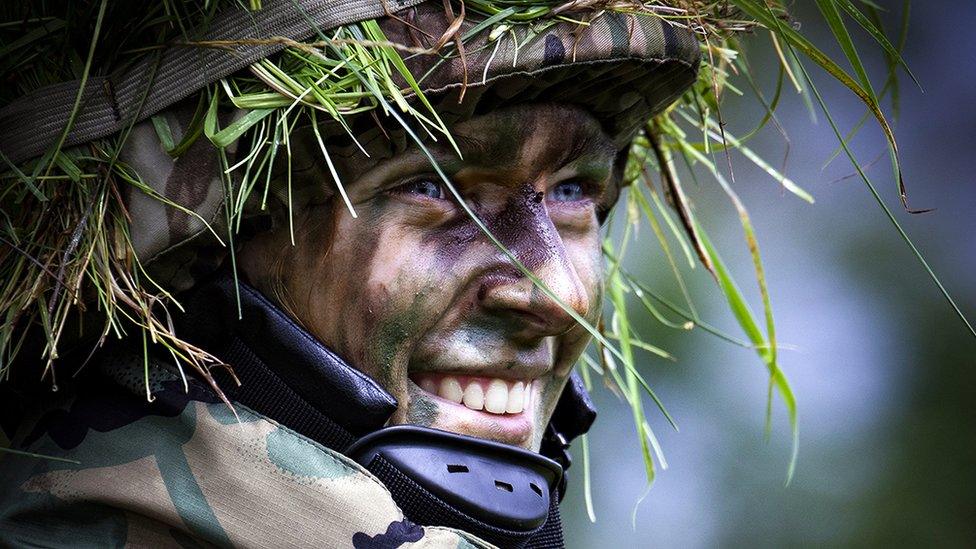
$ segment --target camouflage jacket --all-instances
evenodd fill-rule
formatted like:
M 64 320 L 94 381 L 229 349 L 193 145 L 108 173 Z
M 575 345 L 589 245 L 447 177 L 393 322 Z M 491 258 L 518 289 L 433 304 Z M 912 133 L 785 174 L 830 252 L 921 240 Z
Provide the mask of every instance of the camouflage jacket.
M 227 393 L 235 403 L 232 411 L 209 388 L 191 378 L 185 382 L 172 365 L 151 353 L 145 365 L 140 345 L 134 349 L 120 343 L 103 350 L 87 364 L 74 387 L 64 388 L 24 414 L 12 446 L 47 458 L 0 453 L 0 546 L 31 547 L 205 547 L 484 547 L 490 544 L 462 531 L 444 527 L 419 526 L 407 520 L 386 486 L 360 465 L 315 440 L 329 426 L 326 418 L 300 412 L 309 406 L 308 398 L 287 392 L 287 384 L 259 378 L 240 356 L 243 387 L 256 386 L 274 398 L 264 400 L 260 412 L 249 406 L 249 394 L 239 391 Z M 366 383 L 345 391 L 370 404 L 384 395 Z M 274 332 L 268 325 L 283 319 L 267 309 L 255 329 Z M 305 386 L 316 386 L 316 374 L 307 376 Z M 346 422 L 343 429 L 367 428 Z M 336 431 L 332 436 L 355 435 Z

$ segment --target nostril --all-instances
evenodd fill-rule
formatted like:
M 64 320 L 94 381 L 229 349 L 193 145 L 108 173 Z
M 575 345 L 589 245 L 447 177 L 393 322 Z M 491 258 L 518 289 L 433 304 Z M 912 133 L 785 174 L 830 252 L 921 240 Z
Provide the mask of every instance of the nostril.
M 476 296 L 479 302 L 487 300 L 493 300 L 492 295 L 493 292 L 508 295 L 504 288 L 522 280 L 525 276 L 514 267 L 510 269 L 501 269 L 493 272 L 487 275 L 482 279 L 477 291 Z M 502 301 L 507 302 L 508 300 L 503 298 Z
M 541 203 L 543 201 L 544 197 L 545 196 L 543 192 L 537 192 L 533 197 L 533 201 L 537 204 Z

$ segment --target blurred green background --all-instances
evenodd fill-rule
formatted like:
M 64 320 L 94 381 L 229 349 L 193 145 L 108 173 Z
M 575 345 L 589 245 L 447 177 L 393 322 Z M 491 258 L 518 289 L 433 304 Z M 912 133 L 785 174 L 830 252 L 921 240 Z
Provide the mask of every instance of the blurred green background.
M 733 156 L 737 190 L 751 212 L 763 254 L 782 350 L 780 359 L 797 395 L 800 418 L 800 456 L 793 483 L 784 487 L 791 441 L 785 408 L 775 400 L 773 431 L 768 443 L 762 438 L 768 375 L 756 354 L 702 333 L 671 330 L 643 317 L 638 324 L 640 334 L 679 357 L 676 363 L 642 354 L 641 370 L 682 429 L 675 433 L 656 409 L 646 410 L 669 463 L 638 507 L 647 484 L 629 408 L 606 390 L 594 391 L 600 416 L 590 436 L 595 524 L 585 513 L 579 444 L 563 515 L 569 547 L 858 546 L 976 546 L 976 341 L 955 316 L 869 194 L 843 156 L 823 167 L 838 144 L 822 114 L 815 125 L 801 99 L 790 91 L 777 113 L 790 138 L 786 174 L 816 197 L 813 207 L 790 195 L 739 155 Z M 976 5 L 970 0 L 914 2 L 905 57 L 925 92 L 902 77 L 901 114 L 895 123 L 912 207 L 937 209 L 925 215 L 909 215 L 900 207 L 881 132 L 869 121 L 853 145 L 888 204 L 971 320 L 976 320 L 976 122 L 976 35 Z M 762 311 L 750 260 L 734 210 L 714 182 L 702 175 L 699 185 L 685 183 L 705 224 L 757 313 Z M 628 265 L 663 294 L 680 302 L 680 294 L 651 233 L 644 227 Z M 703 318 L 730 333 L 742 335 L 710 276 L 699 267 L 687 276 Z M 845 132 L 865 111 L 851 94 L 819 73 L 815 78 Z M 798 2 L 795 7 L 804 32 L 837 60 L 843 56 L 823 26 L 813 2 Z M 729 97 L 722 112 L 733 134 L 745 134 L 762 115 L 750 98 Z M 782 165 L 784 138 L 770 126 L 750 144 L 775 166 Z M 766 38 L 756 36 L 749 57 L 760 83 L 771 91 L 776 74 L 772 58 L 758 50 Z M 884 82 L 883 59 L 872 50 L 862 51 L 876 82 Z M 891 33 L 899 24 L 900 1 L 879 2 L 890 11 L 885 22 Z

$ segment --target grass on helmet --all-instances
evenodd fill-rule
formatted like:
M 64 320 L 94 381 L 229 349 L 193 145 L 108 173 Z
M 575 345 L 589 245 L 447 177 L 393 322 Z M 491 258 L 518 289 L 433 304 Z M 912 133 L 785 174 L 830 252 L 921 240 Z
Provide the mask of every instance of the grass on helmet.
M 779 364 L 774 319 L 756 234 L 745 206 L 736 194 L 730 154 L 736 150 L 787 190 L 808 203 L 813 197 L 745 144 L 771 122 L 781 132 L 775 113 L 787 83 L 802 94 L 813 115 L 815 98 L 854 167 L 957 314 L 969 324 L 859 166 L 847 145 L 863 126 L 863 119 L 843 136 L 806 72 L 799 55 L 811 60 L 858 96 L 884 132 L 901 201 L 909 209 L 895 139 L 880 103 L 889 93 L 897 111 L 899 72 L 907 69 L 901 55 L 907 27 L 907 3 L 898 41 L 891 43 L 883 32 L 876 6 L 844 0 L 817 0 L 817 6 L 853 73 L 853 77 L 791 26 L 784 2 L 756 0 L 643 2 L 627 0 L 561 1 L 519 0 L 469 0 L 452 3 L 456 12 L 478 22 L 463 33 L 444 34 L 434 52 L 389 42 L 374 20 L 318 31 L 315 40 L 299 42 L 280 36 L 261 41 L 219 42 L 200 40 L 210 22 L 224 9 L 260 9 L 261 2 L 164 0 L 129 18 L 107 17 L 105 11 L 134 9 L 101 1 L 73 21 L 46 15 L 25 21 L 10 9 L 0 23 L 0 71 L 18 77 L 0 95 L 4 102 L 51 83 L 88 78 L 96 45 L 108 66 L 129 63 L 139 56 L 157 54 L 174 41 L 190 47 L 230 48 L 277 43 L 284 50 L 200 91 L 195 114 L 177 142 L 163 115 L 151 118 L 160 142 L 171 156 L 180 157 L 198 138 L 206 138 L 219 150 L 224 198 L 224 227 L 212 227 L 191 210 L 158 194 L 118 157 L 128 133 L 61 150 L 68 127 L 55 147 L 39 158 L 17 166 L 2 156 L 0 210 L 0 381 L 6 378 L 31 326 L 38 327 L 46 342 L 40 357 L 53 386 L 61 336 L 72 318 L 102 319 L 98 347 L 108 337 L 125 337 L 137 329 L 147 348 L 144 365 L 148 379 L 148 343 L 166 348 L 181 373 L 185 364 L 219 391 L 209 372 L 220 361 L 174 334 L 169 309 L 180 305 L 149 277 L 134 251 L 124 197 L 131 187 L 204 222 L 206 230 L 228 247 L 236 276 L 234 238 L 249 208 L 266 209 L 273 169 L 284 155 L 287 208 L 293 208 L 290 138 L 296 125 L 310 123 L 340 196 L 355 216 L 318 126 L 326 120 L 340 125 L 358 146 L 346 117 L 372 111 L 394 119 L 427 158 L 447 189 L 493 244 L 546 295 L 556 302 L 593 336 L 598 362 L 585 352 L 580 369 L 588 388 L 592 370 L 630 406 L 649 484 L 664 459 L 643 408 L 649 398 L 673 426 L 674 422 L 642 374 L 636 350 L 670 360 L 672 355 L 635 333 L 630 311 L 641 309 L 669 329 L 701 330 L 727 342 L 755 350 L 769 373 L 767 433 L 774 391 L 786 407 L 794 439 L 786 479 L 795 471 L 798 442 L 797 402 Z M 403 56 L 439 55 L 436 65 L 466 54 L 465 42 L 482 32 L 490 33 L 485 47 L 497 50 L 502 40 L 515 40 L 516 50 L 557 21 L 585 26 L 607 9 L 657 19 L 692 30 L 701 40 L 704 63 L 698 81 L 676 104 L 650 121 L 632 145 L 624 183 L 634 183 L 620 201 L 626 223 L 620 243 L 604 242 L 610 321 L 593 326 L 565 304 L 485 227 L 458 193 L 421 138 L 445 139 L 457 150 L 450 132 L 421 91 L 426 75 L 412 75 Z M 738 216 L 761 298 L 764 328 L 759 323 L 711 241 L 674 165 L 677 159 L 712 179 L 728 198 Z M 683 306 L 661 297 L 622 266 L 644 222 L 649 226 L 682 294 Z M 749 341 L 729 335 L 700 318 L 681 271 L 695 269 L 698 262 L 710 272 Z M 767 40 L 780 59 L 774 92 L 768 101 L 752 77 L 740 34 L 752 31 Z M 766 111 L 757 125 L 737 138 L 725 129 L 721 114 L 723 96 L 751 91 Z M 850 19 L 881 48 L 889 72 L 877 94 L 846 25 Z M 90 40 L 50 40 L 66 29 L 88 28 L 96 31 Z M 591 518 L 588 446 L 584 446 L 584 489 Z M 233 109 L 242 113 L 222 127 L 220 113 Z M 234 165 L 229 162 L 226 148 L 238 147 Z M 519 43 L 513 30 L 520 25 L 527 36 Z

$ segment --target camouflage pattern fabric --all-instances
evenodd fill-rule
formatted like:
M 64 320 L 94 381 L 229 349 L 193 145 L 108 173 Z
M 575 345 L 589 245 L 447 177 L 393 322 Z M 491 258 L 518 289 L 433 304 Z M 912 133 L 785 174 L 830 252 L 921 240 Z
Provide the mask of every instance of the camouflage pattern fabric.
M 150 366 L 153 403 L 146 403 L 141 360 L 136 353 L 100 363 L 102 378 L 39 414 L 29 432 L 20 434 L 16 442 L 29 451 L 73 461 L 63 462 L 0 453 L 0 547 L 343 547 L 366 548 L 429 547 L 461 548 L 490 546 L 471 535 L 447 528 L 418 526 L 406 520 L 385 486 L 358 464 L 239 404 L 236 416 L 206 389 L 190 380 L 188 393 L 179 376 L 158 363 Z
M 140 259 L 152 272 L 154 280 L 173 291 L 183 291 L 195 285 L 197 278 L 213 272 L 224 259 L 226 248 L 214 233 L 226 241 L 225 183 L 220 170 L 217 149 L 202 135 L 178 158 L 172 158 L 160 142 L 152 123 L 147 121 L 135 125 L 131 131 L 120 157 L 157 196 L 152 196 L 134 186 L 127 188 L 126 205 L 131 217 L 130 233 L 135 251 Z M 158 115 L 164 117 L 176 142 L 181 141 L 194 113 L 196 100 L 187 100 Z M 164 202 L 160 197 L 181 207 L 177 208 Z M 233 158 L 233 146 L 226 152 Z
M 414 56 L 404 59 L 425 93 L 440 98 L 434 108 L 446 121 L 461 120 L 508 104 L 541 101 L 578 105 L 594 114 L 620 149 L 626 147 L 640 128 L 653 116 L 675 101 L 696 80 L 700 58 L 699 43 L 689 31 L 652 15 L 644 14 L 634 15 L 607 11 L 596 16 L 589 14 L 585 25 L 551 20 L 533 25 L 518 25 L 494 37 L 490 28 L 467 40 L 463 58 L 455 53 L 443 60 L 435 56 Z M 388 38 L 395 43 L 425 47 L 432 46 L 430 38 L 413 29 L 417 26 L 433 37 L 440 37 L 451 24 L 451 19 L 437 3 L 426 2 L 398 13 L 399 18 L 386 18 L 380 23 Z M 468 16 L 460 28 L 462 36 L 479 22 L 477 18 Z M 458 103 L 466 72 L 467 80 L 464 104 Z

